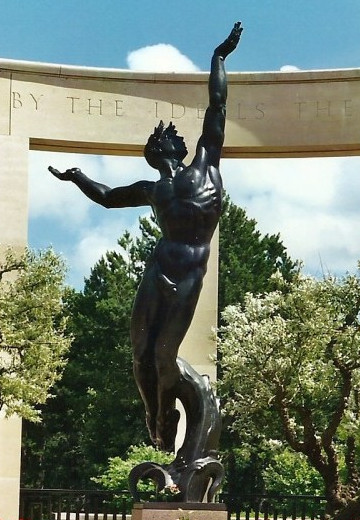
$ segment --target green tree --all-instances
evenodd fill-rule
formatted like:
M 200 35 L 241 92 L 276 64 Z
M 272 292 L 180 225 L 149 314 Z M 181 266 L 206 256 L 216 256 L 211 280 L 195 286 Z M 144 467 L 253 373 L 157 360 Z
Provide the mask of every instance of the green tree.
M 226 194 L 223 203 L 223 209 L 220 221 L 219 250 L 219 286 L 218 319 L 219 325 L 223 323 L 221 316 L 222 312 L 228 305 L 243 304 L 247 292 L 258 294 L 269 291 L 274 288 L 273 274 L 280 271 L 286 280 L 290 280 L 299 267 L 299 263 L 289 257 L 279 235 L 262 235 L 258 229 L 256 221 L 248 217 L 245 210 L 233 203 Z M 256 432 L 232 431 L 229 428 L 231 417 L 225 416 L 221 442 L 222 456 L 228 477 L 225 482 L 225 489 L 231 493 L 264 493 L 264 486 L 262 472 L 273 455 Z M 218 368 L 218 379 L 222 378 L 221 363 Z
M 224 313 L 225 326 L 221 330 L 219 342 L 223 375 L 220 388 L 234 431 L 252 431 L 266 439 L 284 440 L 293 451 L 305 455 L 308 461 L 322 476 L 330 516 L 335 517 L 338 511 L 341 518 L 360 518 L 359 473 L 359 436 L 360 334 L 360 277 L 349 275 L 338 281 L 330 276 L 319 280 L 297 273 L 290 282 L 278 275 L 273 277 L 279 289 L 259 296 L 247 295 L 243 306 L 229 306 Z M 344 476 L 341 471 L 340 459 L 344 460 L 346 470 Z
M 24 422 L 22 477 L 23 485 L 38 487 L 82 488 L 91 485 L 91 478 L 104 470 L 110 457 L 123 456 L 131 444 L 143 442 L 148 439 L 144 418 L 143 406 L 132 374 L 132 351 L 130 343 L 130 319 L 132 304 L 147 258 L 155 244 L 159 234 L 153 219 L 140 219 L 140 237 L 132 238 L 127 231 L 118 241 L 122 252 L 109 252 L 96 263 L 85 283 L 83 291 L 69 291 L 66 300 L 66 310 L 68 317 L 68 331 L 74 338 L 67 365 L 62 379 L 53 389 L 53 399 L 42 409 L 43 421 L 39 426 Z
M 309 464 L 308 460 L 303 453 L 298 453 L 287 447 L 284 449 L 280 444 L 263 473 L 267 492 L 272 493 L 294 495 L 323 495 L 324 491 L 324 483 L 319 473 L 314 467 Z
M 20 256 L 9 249 L 0 265 L 0 409 L 4 408 L 6 415 L 16 414 L 31 421 L 40 421 L 40 415 L 36 405 L 45 402 L 49 396 L 49 390 L 60 377 L 65 365 L 65 356 L 70 346 L 70 338 L 65 336 L 66 321 L 62 315 L 64 288 L 65 265 L 61 258 L 50 249 L 38 252 L 27 250 Z
M 129 445 L 142 441 L 147 437 L 143 417 L 143 409 L 132 373 L 132 354 L 129 333 L 131 307 L 138 281 L 136 272 L 139 268 L 139 262 L 135 262 L 133 249 L 134 241 L 127 233 L 119 241 L 124 253 L 109 252 L 97 262 L 85 284 L 83 292 L 72 291 L 68 296 L 66 304 L 69 321 L 69 330 L 74 339 L 67 366 L 62 379 L 54 388 L 54 398 L 43 410 L 44 421 L 42 426 L 25 425 L 24 447 L 28 447 L 24 457 L 24 484 L 51 487 L 86 487 L 91 483 L 90 479 L 104 468 L 109 457 L 125 454 Z

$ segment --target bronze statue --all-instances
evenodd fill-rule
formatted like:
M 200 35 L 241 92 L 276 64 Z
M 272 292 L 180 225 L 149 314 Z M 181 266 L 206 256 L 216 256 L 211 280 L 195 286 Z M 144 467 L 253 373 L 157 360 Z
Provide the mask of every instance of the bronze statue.
M 185 373 L 189 373 L 190 367 L 177 357 L 179 347 L 191 323 L 206 272 L 210 249 L 210 242 L 219 220 L 221 211 L 222 187 L 219 164 L 224 137 L 227 91 L 227 84 L 224 62 L 226 58 L 237 46 L 242 30 L 241 24 L 237 21 L 227 39 L 214 50 L 209 79 L 209 103 L 204 120 L 202 134 L 198 141 L 194 158 L 188 167 L 182 162 L 188 153 L 183 138 L 178 135 L 172 122 L 166 129 L 162 121 L 149 138 L 144 150 L 144 155 L 149 165 L 160 172 L 159 181 L 139 181 L 129 186 L 113 188 L 94 182 L 77 168 L 69 169 L 62 173 L 50 166 L 49 171 L 61 180 L 73 181 L 91 200 L 108 208 L 116 208 L 150 205 L 155 213 L 162 235 L 148 263 L 134 303 L 131 326 L 135 378 L 146 409 L 146 420 L 151 439 L 159 448 L 169 451 L 174 449 L 179 413 L 175 408 L 175 399 L 179 398 L 184 401 L 187 414 L 187 434 L 195 429 L 188 417 L 197 415 L 185 388 L 191 388 L 189 396 L 195 388 L 184 381 Z M 201 448 L 187 449 L 184 442 L 181 455 L 176 458 L 176 471 L 192 463 L 191 458 L 203 458 L 216 450 L 214 439 L 218 437 L 217 432 L 212 441 Z M 219 419 L 217 415 L 213 429 L 217 431 Z

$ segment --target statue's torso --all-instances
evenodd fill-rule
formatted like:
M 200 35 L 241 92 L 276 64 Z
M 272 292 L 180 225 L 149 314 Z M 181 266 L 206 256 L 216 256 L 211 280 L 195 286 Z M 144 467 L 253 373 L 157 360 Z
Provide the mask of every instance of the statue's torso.
M 178 273 L 181 277 L 193 269 L 200 268 L 205 272 L 209 253 L 210 241 L 218 223 L 221 210 L 222 186 L 220 174 L 218 170 L 212 167 L 206 166 L 203 171 L 190 166 L 176 173 L 173 178 L 164 178 L 157 182 L 153 195 L 153 207 L 163 236 L 156 248 L 155 257 L 163 272 L 174 278 Z
M 205 173 L 192 167 L 188 167 L 179 172 L 172 178 L 165 178 L 156 183 L 153 206 L 164 238 L 186 244 L 199 245 L 210 242 L 211 238 L 219 220 L 221 209 L 222 186 L 219 172 L 216 168 L 207 167 Z

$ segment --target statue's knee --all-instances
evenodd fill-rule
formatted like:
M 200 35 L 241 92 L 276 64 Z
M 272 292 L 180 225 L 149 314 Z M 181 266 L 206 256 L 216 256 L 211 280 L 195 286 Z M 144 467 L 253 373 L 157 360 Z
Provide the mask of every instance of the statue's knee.
M 177 381 L 179 377 L 179 371 L 176 362 L 172 362 L 169 360 L 157 360 L 156 367 L 158 381 L 160 386 L 164 389 L 168 389 L 172 387 Z
M 133 357 L 133 365 L 134 371 L 154 370 L 154 360 L 145 352 L 134 352 Z

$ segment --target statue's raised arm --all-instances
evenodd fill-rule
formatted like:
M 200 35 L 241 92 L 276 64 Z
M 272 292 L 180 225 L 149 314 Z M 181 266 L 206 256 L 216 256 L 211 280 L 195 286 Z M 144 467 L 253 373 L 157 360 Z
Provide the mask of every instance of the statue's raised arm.
M 214 52 L 214 56 L 219 56 L 223 58 L 223 60 L 231 53 L 235 50 L 239 42 L 241 34 L 243 30 L 241 26 L 241 22 L 236 22 L 232 30 L 227 38 L 216 48 Z
M 236 22 L 228 37 L 219 45 L 215 49 L 211 61 L 211 67 L 208 86 L 209 90 L 209 105 L 206 111 L 203 127 L 203 132 L 198 144 L 197 152 L 199 152 L 201 147 L 204 147 L 208 153 L 208 162 L 218 168 L 222 147 L 224 140 L 224 133 L 226 113 L 227 89 L 227 81 L 224 63 L 227 56 L 236 49 L 239 42 L 242 31 L 241 22 Z

